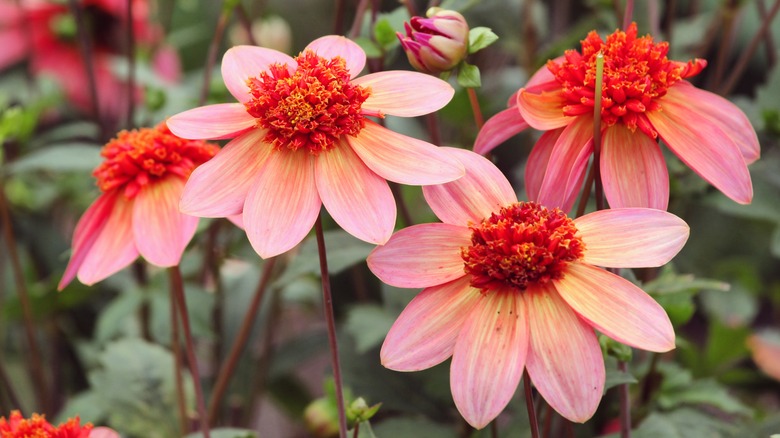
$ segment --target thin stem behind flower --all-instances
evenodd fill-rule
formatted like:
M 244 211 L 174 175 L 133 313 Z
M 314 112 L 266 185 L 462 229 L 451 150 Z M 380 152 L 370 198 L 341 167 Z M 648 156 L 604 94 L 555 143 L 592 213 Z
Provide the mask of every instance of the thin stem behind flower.
M 593 140 L 593 167 L 595 186 L 595 197 L 597 210 L 604 210 L 604 205 L 603 186 L 600 173 L 601 128 L 602 86 L 603 81 L 604 59 L 603 55 L 600 51 L 596 58 L 595 100 L 594 109 Z
M 631 418 L 631 406 L 629 388 L 627 382 L 618 386 L 620 405 L 620 420 L 621 438 L 630 438 L 632 425 Z M 618 361 L 618 370 L 624 373 L 627 373 L 627 363 L 623 361 Z
M 347 425 L 343 393 L 343 386 L 338 353 L 338 348 L 331 290 L 327 261 L 327 256 L 322 225 L 322 219 L 320 214 L 317 219 L 315 225 L 317 243 L 319 256 L 323 298 L 323 306 L 327 327 L 331 358 L 331 363 L 333 370 L 339 419 L 339 429 L 341 438 L 346 438 L 347 434 Z
M 467 92 L 471 106 L 471 107 L 478 130 L 481 130 L 484 124 L 484 118 L 482 114 L 478 99 L 476 92 L 474 88 L 467 88 Z
M 530 379 L 527 369 L 525 369 L 523 373 L 523 381 L 525 396 L 525 398 L 532 438 L 540 438 L 539 427 L 535 407 Z
M 127 0 L 127 24 L 127 50 L 128 70 L 127 98 L 128 102 L 126 127 L 131 130 L 134 126 L 135 100 L 135 39 L 133 21 L 133 0 Z
M 90 100 L 94 118 L 100 128 L 101 140 L 108 136 L 103 122 L 100 116 L 100 112 L 99 101 L 94 68 L 94 62 L 92 56 L 92 43 L 87 32 L 87 28 L 82 9 L 78 4 L 76 0 L 69 0 L 70 9 L 74 16 L 77 24 L 76 30 L 80 49 L 83 59 L 89 86 Z
M 208 97 L 210 87 L 211 73 L 216 62 L 217 54 L 227 23 L 233 10 L 232 8 L 226 8 L 223 3 L 222 11 L 220 14 L 214 34 L 209 46 L 206 63 L 204 68 L 203 81 L 200 98 L 199 97 L 198 106 L 203 106 L 205 103 Z
M 178 265 L 168 268 L 171 293 L 175 298 L 178 311 L 184 332 L 186 347 L 186 351 L 191 372 L 194 383 L 198 415 L 202 434 L 204 438 L 210 438 L 209 428 L 206 413 L 206 409 L 195 352 L 193 339 L 190 326 L 183 283 L 180 270 Z
M 170 308 L 171 330 L 171 348 L 174 359 L 174 372 L 177 407 L 179 416 L 179 423 L 180 433 L 185 434 L 189 432 L 187 417 L 187 412 L 182 371 L 181 349 L 179 343 L 180 339 L 179 326 L 179 320 L 177 312 L 177 301 L 174 293 L 170 293 Z

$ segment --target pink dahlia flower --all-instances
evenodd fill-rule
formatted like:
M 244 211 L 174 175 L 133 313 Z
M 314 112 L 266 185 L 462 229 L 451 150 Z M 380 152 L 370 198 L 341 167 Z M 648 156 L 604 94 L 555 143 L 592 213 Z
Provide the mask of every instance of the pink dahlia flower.
M 168 125 L 175 134 L 187 138 L 234 138 L 215 158 L 195 171 L 187 183 L 180 206 L 183 212 L 204 217 L 220 217 L 243 213 L 243 220 L 250 243 L 261 257 L 270 257 L 285 252 L 301 241 L 311 229 L 323 204 L 336 222 L 349 233 L 370 243 L 383 244 L 389 239 L 395 225 L 396 205 L 386 179 L 405 184 L 427 185 L 451 181 L 463 175 L 463 166 L 447 152 L 431 144 L 393 132 L 367 118 L 389 115 L 412 117 L 436 111 L 449 102 L 455 90 L 442 80 L 420 73 L 404 71 L 386 71 L 355 78 L 365 65 L 366 55 L 357 44 L 341 36 L 325 36 L 314 41 L 295 58 L 270 49 L 248 46 L 236 46 L 227 51 L 222 61 L 222 75 L 228 89 L 239 102 L 206 106 L 187 111 L 168 119 Z
M 654 43 L 651 36 L 638 37 L 635 23 L 625 32 L 617 30 L 603 41 L 594 30 L 581 43 L 582 51 L 568 50 L 563 57 L 550 61 L 531 78 L 527 85 L 510 98 L 509 107 L 489 120 L 479 134 L 474 147 L 475 152 L 485 154 L 507 139 L 530 126 L 545 131 L 530 155 L 525 177 L 529 198 L 543 197 L 557 200 L 556 205 L 567 206 L 579 190 L 588 161 L 593 151 L 593 118 L 595 97 L 596 55 L 601 52 L 604 57 L 601 123 L 602 137 L 600 167 L 606 197 L 611 207 L 643 207 L 666 209 L 669 196 L 668 172 L 658 142 L 658 137 L 688 166 L 730 198 L 742 204 L 751 203 L 752 185 L 747 165 L 759 159 L 760 149 L 756 134 L 745 114 L 735 105 L 718 95 L 696 88 L 684 79 L 699 73 L 706 65 L 706 61 L 698 59 L 684 63 L 667 59 L 668 42 Z
M 195 232 L 199 218 L 180 213 L 178 207 L 186 179 L 195 168 L 215 155 L 219 148 L 215 145 L 200 141 L 184 140 L 172 134 L 163 123 L 156 127 L 121 132 L 103 148 L 101 154 L 106 160 L 93 172 L 102 193 L 81 217 L 74 232 L 71 258 L 57 289 L 62 290 L 76 275 L 82 283 L 90 285 L 115 273 L 133 262 L 140 254 L 150 263 L 162 267 L 177 266 L 185 249 Z
M 556 411 L 572 421 L 583 422 L 592 416 L 600 401 L 605 381 L 605 368 L 595 330 L 627 345 L 660 353 L 675 348 L 674 330 L 664 310 L 647 294 L 628 280 L 598 267 L 654 267 L 666 263 L 683 247 L 690 230 L 680 218 L 661 210 L 638 208 L 603 210 L 571 220 L 560 210 L 529 202 L 519 202 L 509 182 L 491 162 L 469 151 L 453 150 L 468 169 L 465 177 L 447 184 L 422 188 L 426 199 L 442 223 L 415 225 L 395 233 L 385 246 L 377 247 L 368 258 L 368 266 L 381 280 L 393 286 L 425 289 L 407 305 L 388 333 L 380 353 L 383 366 L 400 371 L 415 371 L 429 368 L 451 357 L 450 386 L 457 409 L 472 426 L 480 429 L 498 416 L 513 396 L 525 368 L 539 392 Z

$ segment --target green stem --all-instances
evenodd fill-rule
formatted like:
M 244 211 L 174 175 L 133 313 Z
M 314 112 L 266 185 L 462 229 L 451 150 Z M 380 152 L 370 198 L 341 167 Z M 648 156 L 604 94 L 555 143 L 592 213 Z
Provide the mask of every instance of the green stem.
M 601 179 L 600 170 L 601 126 L 602 91 L 604 62 L 604 58 L 601 52 L 596 57 L 595 99 L 594 110 L 593 137 L 593 172 L 595 184 L 595 197 L 597 210 L 604 209 L 603 185 Z

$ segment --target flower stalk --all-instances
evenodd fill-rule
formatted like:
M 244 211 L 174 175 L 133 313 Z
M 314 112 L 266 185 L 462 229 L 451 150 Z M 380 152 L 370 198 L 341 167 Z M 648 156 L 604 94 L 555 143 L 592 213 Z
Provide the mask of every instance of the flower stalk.
M 526 369 L 523 374 L 523 381 L 526 405 L 528 414 L 532 438 L 538 438 L 540 437 L 538 421 L 533 398 L 533 395 L 530 378 Z

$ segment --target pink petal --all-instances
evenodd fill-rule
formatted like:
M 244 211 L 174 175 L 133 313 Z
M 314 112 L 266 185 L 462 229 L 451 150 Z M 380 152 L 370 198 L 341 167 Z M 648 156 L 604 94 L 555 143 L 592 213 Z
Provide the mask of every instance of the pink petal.
M 241 213 L 249 189 L 273 150 L 272 146 L 261 141 L 266 133 L 260 130 L 252 130 L 231 141 L 211 159 L 194 170 L 186 183 L 180 204 L 180 208 L 183 213 L 204 217 L 224 217 Z
M 77 274 L 78 280 L 87 285 L 91 285 L 112 275 L 132 263 L 139 255 L 133 240 L 132 227 L 132 212 L 133 202 L 119 194 L 109 216 L 97 237 L 85 256 Z
M 473 148 L 474 152 L 484 155 L 490 152 L 496 147 L 510 138 L 528 128 L 529 126 L 521 116 L 516 106 L 513 106 L 506 110 L 500 112 L 488 120 L 481 129 L 478 134 Z
M 599 342 L 592 328 L 581 320 L 550 284 L 537 290 L 528 290 L 524 295 L 528 313 L 530 343 L 526 366 L 534 385 L 551 407 L 570 421 L 582 423 L 592 417 L 601 399 L 605 381 L 605 367 Z
M 113 192 L 100 195 L 96 200 L 85 212 L 79 220 L 73 234 L 72 245 L 72 255 L 61 280 L 57 286 L 60 291 L 72 281 L 87 255 L 105 226 L 110 216 L 117 199 L 118 191 Z
M 222 60 L 221 71 L 224 83 L 233 96 L 240 102 L 244 103 L 250 99 L 250 90 L 247 84 L 249 78 L 257 77 L 260 73 L 267 70 L 273 64 L 286 64 L 291 70 L 297 66 L 293 58 L 283 53 L 267 48 L 243 45 L 233 47 L 227 50 Z
M 174 134 L 180 137 L 190 139 L 221 139 L 232 138 L 256 126 L 256 119 L 248 114 L 243 104 L 236 103 L 203 106 L 192 109 L 173 116 L 166 121 L 167 125 Z
M 527 161 L 525 168 L 525 186 L 529 201 L 539 199 L 539 195 L 546 171 L 548 167 L 551 154 L 558 139 L 565 128 L 557 128 L 559 129 L 544 132 L 533 147 Z
M 249 240 L 256 252 L 263 258 L 273 257 L 294 247 L 308 234 L 317 219 L 321 205 L 315 182 L 315 175 L 312 156 L 304 151 L 291 151 L 284 149 L 271 153 L 263 170 L 256 178 L 247 195 L 244 207 L 244 222 Z
M 333 58 L 338 56 L 345 59 L 347 67 L 351 78 L 355 78 L 360 73 L 364 67 L 366 62 L 366 55 L 362 48 L 357 44 L 346 37 L 334 35 L 329 35 L 318 38 L 307 45 L 306 49 L 314 51 L 318 55 L 324 58 Z
M 449 151 L 426 142 L 406 136 L 385 128 L 371 121 L 367 121 L 365 126 L 356 137 L 347 137 L 349 145 L 365 164 L 378 175 L 386 179 L 403 184 L 420 185 L 438 184 L 452 181 L 464 175 L 464 170 L 461 164 Z
M 452 98 L 454 94 L 454 90 L 450 84 L 436 77 L 422 73 L 406 71 L 386 71 L 366 75 L 351 81 L 352 84 L 370 87 L 371 92 L 367 100 L 363 103 L 362 108 L 370 113 L 376 112 L 403 117 L 414 117 L 430 113 L 438 110 L 445 106 Z
M 9 29 L 0 29 L 0 47 L 4 47 L 0 52 L 0 69 L 4 69 L 9 66 L 22 60 L 27 53 L 28 48 L 24 32 L 20 29 L 11 28 Z
M 678 101 L 682 106 L 686 102 L 696 102 L 696 111 L 708 118 L 736 143 L 747 165 L 755 162 L 760 156 L 760 145 L 755 130 L 744 112 L 729 100 L 708 91 L 697 88 L 686 81 L 680 81 L 670 88 L 664 98 Z
M 531 127 L 541 130 L 549 130 L 558 128 L 571 124 L 574 118 L 564 115 L 563 110 L 566 101 L 560 90 L 546 92 L 542 92 L 538 94 L 530 92 L 525 89 L 521 89 L 518 93 L 517 98 L 518 108 L 522 117 Z
M 442 362 L 452 355 L 453 349 L 460 330 L 474 306 L 484 298 L 477 289 L 471 288 L 467 276 L 457 280 L 437 286 L 426 288 L 409 303 L 392 326 L 385 339 L 380 352 L 381 364 L 386 367 L 398 371 L 417 371 L 429 368 Z
M 557 141 L 551 153 L 545 175 L 536 201 L 548 207 L 558 207 L 565 211 L 570 210 L 582 185 L 588 161 L 593 149 L 593 119 L 589 116 L 581 116 L 574 119 L 572 123 L 564 129 Z
M 454 225 L 465 226 L 471 222 L 478 223 L 502 207 L 517 202 L 516 194 L 507 179 L 495 165 L 484 157 L 473 152 L 461 149 L 451 148 L 445 148 L 461 161 L 466 169 L 466 175 L 455 181 L 439 185 L 423 187 L 423 194 L 429 205 L 439 219 L 446 223 Z
M 699 102 L 679 101 L 672 92 L 672 98 L 662 100 L 662 110 L 647 112 L 647 117 L 669 148 L 694 171 L 730 198 L 739 203 L 746 204 L 751 202 L 753 193 L 750 175 L 738 145 L 720 128 L 719 123 L 698 112 Z
M 464 276 L 464 262 L 460 254 L 461 248 L 471 245 L 471 232 L 467 227 L 438 223 L 430 223 L 410 226 L 395 233 L 387 243 L 374 249 L 367 259 L 368 266 L 377 277 L 385 283 L 398 287 L 413 288 L 434 286 L 445 283 Z
M 601 153 L 600 168 L 605 196 L 611 208 L 642 207 L 666 210 L 669 196 L 669 179 L 663 155 L 657 143 L 639 130 L 632 132 L 622 124 L 615 124 L 604 131 Z
M 752 358 L 755 363 L 762 372 L 776 380 L 780 381 L 780 343 L 775 331 L 767 330 L 749 336 L 746 343 L 752 354 Z
M 121 436 L 114 430 L 107 427 L 96 427 L 90 431 L 89 438 L 121 438 Z
M 335 148 L 317 157 L 314 164 L 316 186 L 323 204 L 332 217 L 345 231 L 362 240 L 376 244 L 384 244 L 390 237 L 394 229 L 396 218 L 396 207 L 393 195 L 386 181 L 367 168 L 343 139 Z
M 178 206 L 184 186 L 184 181 L 178 177 L 170 177 L 160 181 L 153 182 L 142 188 L 134 200 L 133 215 L 133 232 L 137 249 L 144 258 L 152 264 L 161 267 L 170 267 L 178 264 L 185 249 L 195 232 L 198 222 L 198 218 L 180 213 Z
M 568 265 L 564 277 L 558 280 L 553 280 L 554 286 L 564 300 L 583 318 L 599 331 L 618 341 L 636 348 L 657 352 L 669 351 L 675 347 L 675 337 L 673 327 L 663 308 L 642 290 L 627 280 L 601 269 L 586 264 L 574 262 Z
M 597 211 L 575 219 L 574 222 L 585 245 L 584 262 L 589 264 L 608 267 L 621 268 L 657 267 L 669 262 L 683 247 L 689 237 L 689 227 L 683 220 L 674 215 L 661 210 L 638 208 L 628 208 Z
M 556 88 L 560 88 L 560 84 L 559 84 L 550 70 L 549 70 L 546 65 L 537 70 L 534 74 L 528 81 L 525 86 L 525 89 L 529 90 L 530 92 L 537 93 L 544 91 L 551 91 Z M 559 56 L 551 61 L 558 63 L 565 59 L 565 56 Z
M 453 399 L 460 413 L 469 424 L 478 429 L 482 428 L 499 415 L 511 399 L 522 377 L 529 341 L 527 313 L 522 297 L 513 290 L 494 290 L 487 293 L 470 313 L 461 330 L 455 344 L 451 366 L 450 383 Z

